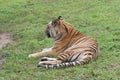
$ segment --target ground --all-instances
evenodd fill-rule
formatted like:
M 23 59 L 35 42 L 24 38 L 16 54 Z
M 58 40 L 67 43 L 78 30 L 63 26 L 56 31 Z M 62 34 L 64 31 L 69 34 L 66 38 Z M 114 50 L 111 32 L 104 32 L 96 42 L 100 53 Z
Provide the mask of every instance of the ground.
M 0 34 L 5 33 L 4 35 L 8 34 L 9 35 L 5 38 L 9 37 L 8 38 L 12 36 L 13 43 L 8 44 L 1 49 L 0 50 L 0 80 L 120 80 L 120 0 L 0 0 Z M 40 59 L 39 58 L 35 59 L 31 58 L 28 58 L 28 55 L 37 52 L 41 51 L 43 48 L 47 48 L 52 47 L 53 43 L 53 40 L 45 37 L 45 27 L 46 29 L 48 23 L 53 19 L 59 17 L 57 16 L 62 16 L 65 20 L 73 25 L 80 31 L 90 36 L 95 38 L 98 42 L 100 47 L 100 55 L 96 61 L 92 61 L 88 64 L 83 65 L 75 67 L 56 69 L 51 70 L 42 68 L 37 68 L 37 65 Z M 4 40 L 10 42 L 11 40 L 6 39 L 8 40 Z M 2 45 L 3 44 L 7 44 L 5 43 L 2 41 Z M 4 37 L 0 39 L 3 40 Z M 10 33 L 11 36 L 9 36 Z

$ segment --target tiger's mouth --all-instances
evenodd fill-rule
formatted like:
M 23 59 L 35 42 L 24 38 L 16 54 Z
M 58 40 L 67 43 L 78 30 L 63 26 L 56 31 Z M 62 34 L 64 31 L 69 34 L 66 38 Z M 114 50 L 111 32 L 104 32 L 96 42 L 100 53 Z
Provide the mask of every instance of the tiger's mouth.
M 47 28 L 45 32 L 47 37 L 50 38 L 51 37 L 50 33 L 48 29 Z
M 46 32 L 46 35 L 49 39 L 51 37 L 49 32 Z

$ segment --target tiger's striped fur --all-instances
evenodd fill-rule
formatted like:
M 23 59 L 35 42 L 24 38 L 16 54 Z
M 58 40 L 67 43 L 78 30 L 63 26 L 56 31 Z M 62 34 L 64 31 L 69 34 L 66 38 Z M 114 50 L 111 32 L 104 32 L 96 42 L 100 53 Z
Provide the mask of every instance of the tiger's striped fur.
M 41 52 L 36 53 L 28 55 L 30 56 L 28 57 L 35 57 L 33 58 L 39 57 L 43 57 L 41 60 L 38 65 L 39 66 L 47 68 L 52 68 L 65 67 L 79 65 L 87 63 L 92 60 L 96 59 L 97 58 L 99 54 L 99 50 L 98 43 L 95 39 L 80 32 L 74 27 L 70 24 L 64 21 L 61 17 L 60 15 L 58 18 L 59 19 L 56 19 L 52 21 L 48 24 L 48 27 L 47 27 L 45 32 L 47 36 L 54 39 L 54 46 L 52 48 L 46 49 Z M 45 56 L 51 56 L 49 55 L 54 56 L 57 58 L 52 58 L 44 57 Z

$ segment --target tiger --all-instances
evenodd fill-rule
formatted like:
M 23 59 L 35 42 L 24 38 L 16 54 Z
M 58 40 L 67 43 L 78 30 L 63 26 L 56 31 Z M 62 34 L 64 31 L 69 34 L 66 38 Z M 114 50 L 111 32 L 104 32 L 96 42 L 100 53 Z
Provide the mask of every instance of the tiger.
M 44 49 L 40 52 L 35 53 L 33 54 L 29 54 L 29 58 L 37 58 L 41 57 L 41 59 L 37 66 L 38 67 L 48 68 L 51 69 L 65 67 L 81 65 L 85 64 L 91 61 L 92 60 L 96 60 L 96 59 L 99 55 L 99 48 L 97 40 L 79 31 L 72 25 L 64 20 L 63 19 L 60 15 L 58 18 L 53 20 L 49 22 L 45 31 L 46 36 L 49 38 L 53 38 L 54 42 L 54 43 L 53 47 Z M 54 56 L 54 58 L 48 57 L 49 56 Z

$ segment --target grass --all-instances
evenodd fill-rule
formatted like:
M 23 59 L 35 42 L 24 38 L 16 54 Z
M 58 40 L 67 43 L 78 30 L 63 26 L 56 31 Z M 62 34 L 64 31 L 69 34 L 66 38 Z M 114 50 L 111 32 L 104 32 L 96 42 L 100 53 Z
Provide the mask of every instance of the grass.
M 0 33 L 7 32 L 11 33 L 13 35 L 13 39 L 17 43 L 13 45 L 9 45 L 0 51 L 0 56 L 4 56 L 8 57 L 4 65 L 0 66 L 0 80 L 120 80 L 120 14 L 120 4 L 120 0 L 0 0 Z M 40 51 L 44 48 L 47 47 L 51 47 L 53 43 L 52 39 L 47 39 L 44 34 L 44 31 L 46 27 L 48 22 L 54 18 L 58 17 L 59 15 L 63 16 L 64 19 L 68 22 L 74 25 L 78 30 L 87 34 L 97 39 L 99 43 L 101 51 L 101 55 L 100 56 L 97 60 L 85 65 L 74 67 L 51 70 L 42 68 L 37 68 L 36 66 L 39 61 L 39 59 L 30 59 L 28 58 L 28 54 L 29 54 Z

